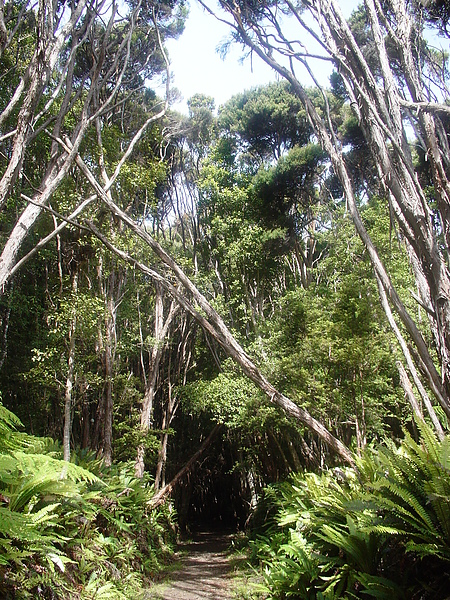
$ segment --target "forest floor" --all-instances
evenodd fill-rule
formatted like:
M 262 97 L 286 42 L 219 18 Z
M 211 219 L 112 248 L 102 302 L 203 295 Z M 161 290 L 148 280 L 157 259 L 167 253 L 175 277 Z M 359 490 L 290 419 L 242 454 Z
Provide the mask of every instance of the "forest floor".
M 145 596 L 145 600 L 237 600 L 240 596 L 238 589 L 242 584 L 242 577 L 235 578 L 232 562 L 228 552 L 232 539 L 232 535 L 212 532 L 195 533 L 189 541 L 181 544 L 177 553 L 180 558 L 165 582 L 152 586 Z

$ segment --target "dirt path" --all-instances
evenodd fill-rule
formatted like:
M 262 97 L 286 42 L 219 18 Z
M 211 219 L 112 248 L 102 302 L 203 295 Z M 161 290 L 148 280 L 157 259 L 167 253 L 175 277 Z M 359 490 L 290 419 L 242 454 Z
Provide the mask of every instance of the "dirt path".
M 149 600 L 230 600 L 232 596 L 230 590 L 230 580 L 228 576 L 230 572 L 230 566 L 226 551 L 230 541 L 230 535 L 218 535 L 214 533 L 199 533 L 194 536 L 193 541 L 182 545 L 181 549 L 184 556 L 181 560 L 180 568 L 172 574 L 168 583 L 160 585 L 150 590 Z

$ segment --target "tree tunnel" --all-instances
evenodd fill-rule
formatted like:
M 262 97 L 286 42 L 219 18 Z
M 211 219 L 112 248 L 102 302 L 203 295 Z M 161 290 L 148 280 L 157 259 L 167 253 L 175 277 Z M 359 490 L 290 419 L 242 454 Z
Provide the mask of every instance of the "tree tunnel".
M 321 449 L 315 445 L 315 440 L 306 436 L 296 425 L 280 418 L 275 411 L 260 427 L 256 422 L 246 429 L 215 424 L 205 413 L 188 413 L 180 411 L 173 423 L 173 432 L 168 449 L 165 481 L 169 482 L 155 495 L 155 502 L 159 502 L 170 493 L 177 512 L 178 522 L 182 530 L 241 530 L 251 523 L 258 498 L 267 485 L 285 479 L 290 473 L 315 466 Z
M 190 531 L 209 530 L 237 530 L 243 528 L 248 517 L 251 503 L 251 492 L 246 474 L 239 464 L 237 453 L 225 431 L 218 435 L 205 454 L 195 465 L 191 472 L 183 478 L 174 495 L 175 506 L 177 511 L 179 524 L 181 529 Z

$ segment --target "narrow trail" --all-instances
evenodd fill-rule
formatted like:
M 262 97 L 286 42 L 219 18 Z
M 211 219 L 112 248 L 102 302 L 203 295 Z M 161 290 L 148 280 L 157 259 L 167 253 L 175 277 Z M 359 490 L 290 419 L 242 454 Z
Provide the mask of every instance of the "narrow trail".
M 230 581 L 229 575 L 231 570 L 230 564 L 226 552 L 231 539 L 231 535 L 202 532 L 195 534 L 192 541 L 181 546 L 184 556 L 181 560 L 180 568 L 172 574 L 169 581 L 150 591 L 149 600 L 231 600 Z

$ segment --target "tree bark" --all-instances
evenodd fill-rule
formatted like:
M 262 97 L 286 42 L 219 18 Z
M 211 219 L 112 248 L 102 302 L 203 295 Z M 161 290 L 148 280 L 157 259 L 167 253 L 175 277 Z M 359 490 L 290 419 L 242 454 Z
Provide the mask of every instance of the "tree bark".
M 68 370 L 65 387 L 64 418 L 63 445 L 63 457 L 65 461 L 70 461 L 71 450 L 70 445 L 70 441 L 72 429 L 72 421 L 71 417 L 72 403 L 72 396 L 75 367 L 75 350 L 76 346 L 75 342 L 77 323 L 77 314 L 76 299 L 78 288 L 78 272 L 75 272 L 72 281 L 72 291 L 73 305 L 71 319 L 69 326 L 69 334 L 68 343 L 69 347 L 68 362 Z
M 115 357 L 117 342 L 116 322 L 118 301 L 120 297 L 125 276 L 115 264 L 111 264 L 109 276 L 105 276 L 104 270 L 103 257 L 100 257 L 97 268 L 99 288 L 103 298 L 105 310 L 103 323 L 104 335 L 102 331 L 102 322 L 98 323 L 98 343 L 97 350 L 101 358 L 104 382 L 96 413 L 95 436 L 95 443 L 97 454 L 102 457 L 106 465 L 112 465 L 113 433 L 113 388 L 115 361 Z
M 103 199 L 115 214 L 120 218 L 140 237 L 150 245 L 165 264 L 171 268 L 178 280 L 192 296 L 196 303 L 207 317 L 200 313 L 177 289 L 158 273 L 132 258 L 124 252 L 117 249 L 100 233 L 92 223 L 88 225 L 95 234 L 108 248 L 139 269 L 161 283 L 183 308 L 189 312 L 202 327 L 213 336 L 223 348 L 240 366 L 245 374 L 267 395 L 271 402 L 277 405 L 289 416 L 299 421 L 315 433 L 334 451 L 345 461 L 353 465 L 354 461 L 353 456 L 349 449 L 326 429 L 323 424 L 316 420 L 304 409 L 298 406 L 280 392 L 271 384 L 267 380 L 234 338 L 229 331 L 222 319 L 174 261 L 151 236 L 108 199 L 103 196 L 100 186 L 95 182 Z M 78 162 L 83 169 L 87 169 L 80 158 Z
M 149 125 L 162 117 L 167 110 L 170 78 L 168 71 L 169 66 L 156 21 L 156 10 L 151 19 L 147 16 L 140 19 L 142 6 L 140 0 L 125 17 L 118 14 L 117 4 L 113 2 L 103 6 L 103 17 L 99 17 L 97 11 L 84 0 L 66 6 L 67 14 L 60 20 L 58 13 L 63 5 L 47 0 L 42 0 L 37 11 L 37 30 L 35 51 L 25 72 L 5 109 L 0 114 L 0 128 L 16 109 L 18 113 L 15 130 L 7 133 L 6 137 L 12 137 L 12 147 L 7 166 L 0 180 L 0 207 L 5 205 L 15 184 L 30 142 L 38 136 L 47 135 L 48 126 L 53 123 L 51 155 L 40 184 L 35 184 L 36 193 L 32 199 L 22 195 L 28 203 L 12 230 L 0 256 L 0 294 L 4 292 L 7 283 L 15 269 L 19 253 L 25 239 L 46 206 L 49 199 L 69 172 L 73 159 L 90 124 L 112 113 L 130 60 L 132 38 L 137 26 L 145 33 L 156 33 L 156 42 L 166 64 L 167 75 L 166 98 L 161 109 L 151 114 L 133 138 L 116 166 L 109 185 L 115 181 L 124 163 Z M 62 125 L 68 113 L 79 103 L 82 114 L 77 117 L 78 124 L 71 133 L 71 152 L 66 156 L 64 152 L 58 155 Z M 80 55 L 89 45 L 92 52 L 92 64 L 75 90 L 73 73 Z M 150 54 L 156 49 L 149 45 L 147 57 L 142 57 L 141 71 L 147 70 Z M 39 103 L 43 97 L 46 102 L 42 110 Z M 130 98 L 135 90 L 127 89 Z M 97 19 L 103 20 L 97 28 Z M 54 68 L 60 60 L 60 69 Z M 103 18 L 106 14 L 108 18 L 105 24 Z M 0 31 L 3 24 L 0 17 Z
M 444 437 L 444 432 L 441 424 L 435 412 L 430 399 L 422 383 L 418 374 L 407 345 L 396 323 L 388 302 L 385 292 L 377 276 L 377 281 L 381 303 L 387 317 L 392 330 L 396 337 L 406 361 L 407 365 L 417 389 L 423 401 L 438 436 L 442 440 Z M 414 396 L 409 379 L 402 363 L 398 361 L 397 366 L 400 376 L 400 382 L 413 411 L 416 417 L 423 420 L 423 416 L 419 408 L 417 401 Z
M 245 45 L 290 83 L 301 100 L 320 143 L 329 156 L 335 172 L 341 183 L 346 201 L 356 229 L 367 250 L 376 273 L 388 297 L 415 344 L 431 388 L 446 414 L 450 418 L 450 402 L 447 388 L 450 384 L 450 276 L 433 228 L 430 209 L 413 167 L 400 112 L 400 91 L 393 75 L 381 35 L 378 18 L 383 18 L 383 10 L 377 0 L 377 12 L 373 8 L 373 0 L 365 0 L 381 68 L 381 78 L 373 74 L 341 13 L 338 2 L 334 0 L 312 0 L 307 7 L 319 25 L 322 36 L 313 33 L 302 18 L 297 5 L 289 0 L 281 3 L 292 15 L 322 46 L 339 66 L 351 103 L 375 159 L 382 184 L 385 188 L 404 237 L 408 240 L 422 266 L 427 283 L 434 313 L 437 336 L 435 344 L 440 359 L 442 380 L 436 368 L 429 348 L 396 291 L 360 216 L 351 179 L 347 167 L 342 147 L 327 110 L 327 97 L 323 92 L 325 111 L 322 119 L 295 73 L 294 64 L 297 57 L 294 44 L 285 37 L 275 9 L 266 4 L 261 12 L 252 13 L 251 6 L 243 12 L 237 3 L 221 3 L 233 18 L 231 26 Z M 400 43 L 408 26 L 402 19 L 411 19 L 406 13 L 405 0 L 396 0 L 395 5 L 400 36 Z M 261 14 L 279 28 L 277 38 L 278 46 L 274 48 L 275 39 L 265 35 Z M 447 201 L 447 179 L 436 159 L 436 169 L 440 178 L 440 192 L 445 205 Z M 418 60 L 412 60 L 407 47 L 403 50 L 405 68 L 417 70 Z M 290 69 L 276 59 L 276 49 L 282 56 L 290 55 Z M 447 231 L 447 209 L 441 211 L 444 231 Z M 429 126 L 429 146 L 437 143 Z M 306 66 L 316 84 L 311 67 Z M 201 4 L 211 12 L 206 3 L 200 0 Z M 299 60 L 305 65 L 305 59 L 301 56 Z M 418 93 L 411 88 L 412 97 Z M 382 24 L 389 26 L 386 18 Z M 400 14 L 400 6 L 405 11 Z
M 113 389 L 115 342 L 116 338 L 116 309 L 114 297 L 114 292 L 116 280 L 116 274 L 114 268 L 108 279 L 106 305 L 104 349 L 104 421 L 103 438 L 101 448 L 101 453 L 106 466 L 112 465 L 112 445 L 113 413 Z
M 155 312 L 154 335 L 154 342 L 150 353 L 146 387 L 142 405 L 140 423 L 141 432 L 145 435 L 150 429 L 155 394 L 160 364 L 164 349 L 164 341 L 168 334 L 169 329 L 175 317 L 177 310 L 176 304 L 172 301 L 167 317 L 164 322 L 163 301 L 163 288 L 159 282 L 155 282 Z M 145 454 L 145 449 L 143 445 L 139 445 L 137 449 L 137 456 L 135 464 L 135 475 L 139 478 L 143 477 L 145 466 L 144 462 Z

